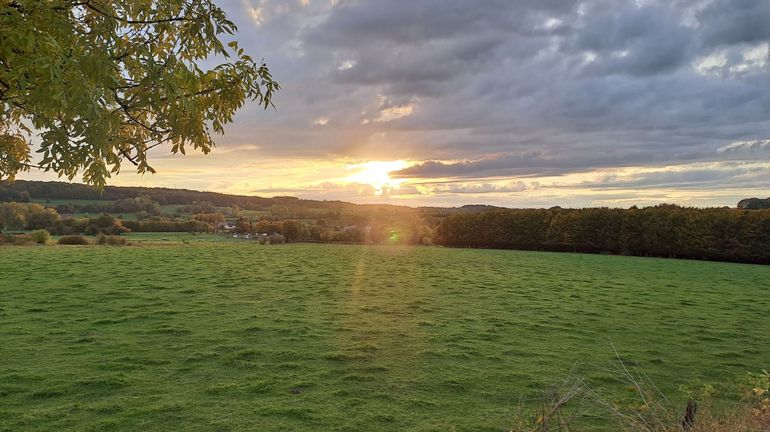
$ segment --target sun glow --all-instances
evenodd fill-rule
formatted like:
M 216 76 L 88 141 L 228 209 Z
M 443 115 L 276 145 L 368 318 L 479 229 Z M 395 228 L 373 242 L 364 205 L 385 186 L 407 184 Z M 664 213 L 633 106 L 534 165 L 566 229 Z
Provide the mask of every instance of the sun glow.
M 350 182 L 371 185 L 374 189 L 376 195 L 382 195 L 386 190 L 399 188 L 403 180 L 390 178 L 390 173 L 407 167 L 408 163 L 402 160 L 395 161 L 371 161 L 359 164 L 352 164 L 347 166 L 348 169 L 356 172 L 345 179 Z

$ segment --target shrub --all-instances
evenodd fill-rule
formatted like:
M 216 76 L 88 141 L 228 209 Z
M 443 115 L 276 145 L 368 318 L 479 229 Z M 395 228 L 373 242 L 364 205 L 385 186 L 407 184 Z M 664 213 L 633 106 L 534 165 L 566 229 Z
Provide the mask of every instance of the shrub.
M 29 244 L 33 243 L 35 240 L 28 234 L 21 234 L 15 236 L 15 242 L 20 245 Z
M 108 235 L 101 234 L 97 237 L 96 244 L 101 245 L 124 246 L 128 243 L 126 239 L 122 237 L 115 235 Z
M 112 235 L 107 237 L 107 244 L 113 246 L 124 246 L 127 244 L 127 240 L 124 238 L 116 235 Z
M 50 234 L 47 230 L 43 229 L 39 229 L 31 232 L 30 235 L 35 242 L 39 244 L 43 244 L 47 243 L 50 238 Z
M 0 244 L 10 244 L 21 245 L 34 243 L 34 239 L 30 235 L 26 234 L 4 234 L 0 236 Z
M 85 237 L 78 235 L 70 235 L 68 236 L 63 236 L 58 240 L 58 244 L 63 245 L 88 245 L 91 243 Z

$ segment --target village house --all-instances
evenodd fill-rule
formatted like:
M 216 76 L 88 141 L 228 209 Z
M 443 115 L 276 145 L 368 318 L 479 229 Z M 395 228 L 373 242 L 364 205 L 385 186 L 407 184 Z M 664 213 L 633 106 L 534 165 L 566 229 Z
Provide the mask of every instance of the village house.
M 227 221 L 228 222 L 219 222 L 217 226 L 218 231 L 219 230 L 226 231 L 230 231 L 235 229 L 236 227 L 235 223 Z

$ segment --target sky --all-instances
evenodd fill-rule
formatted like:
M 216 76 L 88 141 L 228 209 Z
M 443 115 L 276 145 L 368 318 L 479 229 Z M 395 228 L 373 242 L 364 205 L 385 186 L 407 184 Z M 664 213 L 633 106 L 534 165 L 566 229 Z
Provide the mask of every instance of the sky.
M 158 174 L 137 175 L 126 168 L 108 184 L 175 187 L 264 196 L 289 195 L 303 198 L 372 203 L 450 206 L 480 203 L 510 207 L 562 207 L 652 205 L 665 202 L 696 206 L 734 205 L 740 198 L 770 195 L 770 0 L 625 1 L 511 0 L 219 0 L 220 4 L 239 28 L 238 41 L 254 58 L 264 58 L 282 89 L 274 100 L 277 109 L 263 110 L 253 104 L 245 107 L 217 140 L 217 147 L 210 155 L 171 156 L 168 148 L 154 149 L 151 161 Z M 57 179 L 53 174 L 32 172 L 18 178 Z

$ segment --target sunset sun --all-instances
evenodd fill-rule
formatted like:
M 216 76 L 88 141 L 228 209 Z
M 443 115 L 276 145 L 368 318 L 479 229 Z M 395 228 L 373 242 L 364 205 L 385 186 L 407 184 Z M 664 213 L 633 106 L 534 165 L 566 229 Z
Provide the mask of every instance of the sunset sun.
M 347 169 L 355 172 L 344 179 L 350 182 L 369 185 L 373 187 L 376 195 L 382 195 L 385 190 L 390 189 L 398 188 L 404 180 L 391 178 L 390 173 L 400 170 L 408 166 L 408 163 L 402 160 L 395 161 L 369 161 L 364 163 L 347 165 Z

